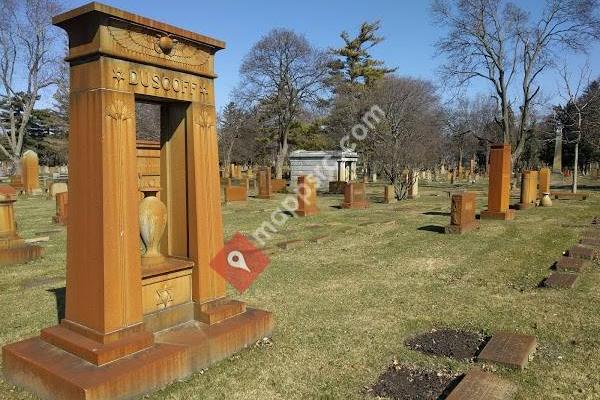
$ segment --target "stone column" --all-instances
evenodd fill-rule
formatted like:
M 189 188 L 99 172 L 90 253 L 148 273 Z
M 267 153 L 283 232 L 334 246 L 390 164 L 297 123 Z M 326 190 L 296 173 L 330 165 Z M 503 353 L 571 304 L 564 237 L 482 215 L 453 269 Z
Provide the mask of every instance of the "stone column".
M 538 175 L 537 171 L 523 171 L 522 173 L 521 186 L 520 201 L 515 207 L 520 210 L 529 208 L 535 206 L 535 202 L 537 198 L 537 187 Z
M 23 153 L 21 160 L 22 172 L 22 176 L 23 190 L 28 194 L 40 194 L 41 192 L 39 181 L 39 161 L 38 156 L 34 151 L 28 150 Z
M 539 174 L 539 188 L 538 197 L 542 197 L 544 193 L 551 193 L 551 172 L 549 168 L 545 167 L 540 169 Z
M 514 219 L 514 210 L 509 209 L 511 168 L 511 146 L 507 144 L 502 145 L 495 145 L 491 147 L 490 154 L 489 180 L 488 197 L 488 209 L 481 213 L 481 218 L 494 219 L 510 220 Z

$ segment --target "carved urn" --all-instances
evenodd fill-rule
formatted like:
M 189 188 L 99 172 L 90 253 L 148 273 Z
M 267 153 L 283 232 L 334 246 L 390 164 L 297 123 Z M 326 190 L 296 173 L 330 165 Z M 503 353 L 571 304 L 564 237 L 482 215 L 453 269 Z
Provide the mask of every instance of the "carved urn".
M 551 207 L 552 205 L 552 201 L 550 197 L 550 193 L 546 192 L 544 193 L 540 203 L 542 207 Z
M 156 196 L 161 188 L 142 188 L 141 190 L 144 195 L 144 199 L 140 202 L 139 209 L 139 216 L 140 234 L 146 250 L 142 256 L 142 265 L 148 265 L 164 262 L 165 258 L 160 252 L 160 242 L 167 224 L 167 210 L 165 205 Z

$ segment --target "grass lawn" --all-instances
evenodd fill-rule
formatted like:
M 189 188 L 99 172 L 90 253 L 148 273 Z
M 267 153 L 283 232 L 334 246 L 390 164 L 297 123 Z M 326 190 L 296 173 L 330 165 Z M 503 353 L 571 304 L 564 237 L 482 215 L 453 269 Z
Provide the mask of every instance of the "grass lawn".
M 421 184 L 421 198 L 390 205 L 380 204 L 384 187 L 370 184 L 373 204 L 368 210 L 337 210 L 342 197 L 325 195 L 319 198 L 320 216 L 291 219 L 269 245 L 292 239 L 307 239 L 305 245 L 289 250 L 274 249 L 270 254 L 271 264 L 243 296 L 231 291 L 231 296 L 274 313 L 276 323 L 272 346 L 259 346 L 246 350 L 199 373 L 150 395 L 147 399 L 358 399 L 369 397 L 364 392 L 395 359 L 402 364 L 463 374 L 474 365 L 445 358 L 429 356 L 407 349 L 405 339 L 436 327 L 460 328 L 490 334 L 503 329 L 537 336 L 540 348 L 525 371 L 519 372 L 497 367 L 485 367 L 518 386 L 517 399 L 600 399 L 600 274 L 597 268 L 584 274 L 578 289 L 563 291 L 537 288 L 555 260 L 576 241 L 585 224 L 600 213 L 600 193 L 585 201 L 555 201 L 553 207 L 518 211 L 515 222 L 482 221 L 481 230 L 460 236 L 439 234 L 438 229 L 449 223 L 450 201 L 446 192 L 451 186 Z M 52 234 L 43 258 L 25 265 L 3 267 L 0 276 L 0 346 L 38 334 L 40 329 L 57 323 L 56 303 L 53 289 L 64 287 L 66 232 Z M 251 234 L 277 207 L 285 195 L 270 201 L 250 199 L 248 203 L 223 206 L 226 239 L 238 231 Z M 26 238 L 56 228 L 51 222 L 55 202 L 43 199 L 21 198 L 16 205 L 20 233 Z M 27 393 L 0 380 L 0 399 L 33 399 Z M 477 185 L 479 211 L 486 206 L 485 186 Z M 308 238 L 329 234 L 331 239 L 317 245 Z M 396 220 L 396 225 L 364 223 Z

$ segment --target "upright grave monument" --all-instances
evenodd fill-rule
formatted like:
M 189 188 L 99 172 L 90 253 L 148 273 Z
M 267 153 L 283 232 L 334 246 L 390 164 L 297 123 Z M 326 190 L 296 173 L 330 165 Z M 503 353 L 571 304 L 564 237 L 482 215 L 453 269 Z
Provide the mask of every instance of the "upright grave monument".
M 317 188 L 315 178 L 311 176 L 302 176 L 298 178 L 298 208 L 296 211 L 296 215 L 303 217 L 316 215 L 320 212 L 317 206 Z
M 71 66 L 69 211 L 65 319 L 57 326 L 44 329 L 42 335 L 3 347 L 3 366 L 6 379 L 48 399 L 124 399 L 139 396 L 204 368 L 269 335 L 272 329 L 272 317 L 268 312 L 247 308 L 245 303 L 226 298 L 226 281 L 209 266 L 223 246 L 214 91 L 214 54 L 225 47 L 223 42 L 98 3 L 91 3 L 55 17 L 54 22 L 69 34 L 69 61 Z M 158 188 L 139 187 L 138 163 L 146 157 L 137 151 L 135 110 L 137 100 L 153 101 L 161 107 L 160 139 L 150 153 L 158 154 L 160 201 L 156 196 Z M 142 256 L 139 234 L 144 238 L 146 250 Z M 140 203 L 140 190 L 144 191 L 145 199 Z
M 511 147 L 508 143 L 501 145 L 495 145 L 491 147 L 490 154 L 488 201 L 488 209 L 481 213 L 481 219 L 489 219 L 512 220 L 515 215 L 514 210 L 509 209 L 510 189 L 511 167 Z
M 258 193 L 257 197 L 261 199 L 271 199 L 274 197 L 272 188 L 271 169 L 268 167 L 260 170 L 258 176 Z
M 515 208 L 521 210 L 529 208 L 535 206 L 538 195 L 538 171 L 522 171 L 521 189 L 520 198 L 520 202 L 516 204 Z
M 539 169 L 538 180 L 539 180 L 538 187 L 539 185 L 538 197 L 541 198 L 543 197 L 545 193 L 550 194 L 551 192 L 551 170 L 546 167 Z
M 18 234 L 13 204 L 17 201 L 17 194 L 15 189 L 11 186 L 4 184 L 0 184 L 0 265 L 16 264 L 30 261 L 41 256 L 43 252 L 43 248 L 39 246 L 26 243 Z
M 350 182 L 345 185 L 344 192 L 344 199 L 341 206 L 342 208 L 351 209 L 364 209 L 368 208 L 368 201 L 366 195 L 366 183 L 364 180 L 361 182 Z
M 233 186 L 231 178 L 227 178 L 227 183 L 224 189 L 224 197 L 225 203 L 234 202 L 245 202 L 247 199 L 248 187 L 247 178 L 243 183 L 243 185 Z
M 397 200 L 394 185 L 385 185 L 384 190 L 384 203 L 387 204 L 393 204 L 397 202 Z
M 476 193 L 472 192 L 461 192 L 452 195 L 451 214 L 451 224 L 445 227 L 445 233 L 450 234 L 461 234 L 475 229 L 479 229 L 480 225 L 476 218 Z
M 68 192 L 61 192 L 56 194 L 55 198 L 56 204 L 56 213 L 53 218 L 53 222 L 59 224 L 66 225 L 68 220 Z
M 34 152 L 30 150 L 26 150 L 23 154 L 21 158 L 22 176 L 22 181 L 23 189 L 26 194 L 33 195 L 42 193 L 39 182 L 39 162 L 38 155 Z

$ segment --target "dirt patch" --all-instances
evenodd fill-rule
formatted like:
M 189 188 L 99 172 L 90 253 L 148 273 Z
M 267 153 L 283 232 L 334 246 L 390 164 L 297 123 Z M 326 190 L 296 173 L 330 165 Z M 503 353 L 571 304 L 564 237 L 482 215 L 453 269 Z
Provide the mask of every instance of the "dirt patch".
M 450 374 L 433 371 L 423 370 L 410 368 L 406 366 L 392 365 L 379 377 L 377 383 L 368 391 L 374 396 L 400 400 L 438 400 L 446 398 L 449 393 L 458 383 L 459 378 Z
M 447 329 L 435 329 L 430 332 L 410 338 L 405 342 L 406 346 L 414 350 L 428 354 L 453 358 L 459 360 L 473 360 L 483 348 L 485 344 L 489 339 L 480 333 L 466 331 Z

